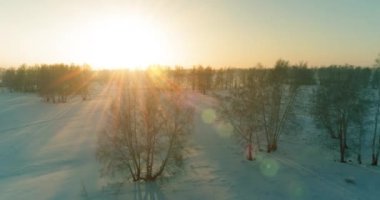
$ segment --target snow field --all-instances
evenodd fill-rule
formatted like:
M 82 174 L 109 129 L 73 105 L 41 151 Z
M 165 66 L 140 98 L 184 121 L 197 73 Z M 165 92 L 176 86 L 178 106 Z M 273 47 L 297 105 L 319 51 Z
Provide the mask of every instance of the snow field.
M 110 98 L 107 90 L 100 90 L 91 100 L 83 102 L 77 98 L 64 104 L 49 104 L 41 101 L 39 97 L 31 94 L 0 93 L 0 199 L 142 199 L 227 199 L 349 199 L 379 199 L 380 172 L 379 168 L 365 165 L 343 164 L 334 161 L 334 152 L 322 145 L 323 138 L 320 132 L 314 126 L 311 118 L 307 116 L 306 111 L 301 111 L 297 117 L 302 119 L 302 127 L 293 133 L 281 135 L 278 152 L 270 154 L 258 151 L 255 161 L 246 161 L 243 147 L 232 137 L 232 127 L 227 123 L 217 121 L 216 100 L 211 97 L 189 92 L 189 100 L 196 109 L 194 132 L 189 138 L 184 170 L 177 176 L 171 179 L 148 184 L 125 182 L 120 186 L 108 182 L 106 177 L 100 177 L 98 163 L 95 157 L 97 134 L 101 133 Z

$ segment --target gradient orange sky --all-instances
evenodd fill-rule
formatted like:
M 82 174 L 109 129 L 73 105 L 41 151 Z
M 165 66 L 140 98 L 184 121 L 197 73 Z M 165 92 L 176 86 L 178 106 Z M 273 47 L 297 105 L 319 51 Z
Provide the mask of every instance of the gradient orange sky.
M 23 63 L 31 64 L 44 63 L 86 63 L 96 67 L 132 67 L 132 65 L 142 66 L 152 64 L 190 66 L 200 64 L 218 67 L 251 67 L 260 62 L 265 66 L 272 66 L 278 58 L 282 58 L 294 63 L 302 61 L 308 62 L 311 66 L 335 64 L 349 64 L 371 66 L 380 51 L 380 1 L 374 0 L 280 0 L 144 0 L 0 0 L 0 67 L 17 66 Z

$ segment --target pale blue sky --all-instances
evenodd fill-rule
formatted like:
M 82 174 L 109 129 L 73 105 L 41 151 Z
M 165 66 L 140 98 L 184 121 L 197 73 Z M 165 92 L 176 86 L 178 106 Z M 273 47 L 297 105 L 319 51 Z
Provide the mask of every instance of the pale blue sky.
M 266 66 L 272 66 L 277 59 L 282 58 L 294 63 L 304 61 L 312 65 L 322 65 L 337 64 L 372 65 L 376 56 L 380 51 L 380 1 L 372 0 L 224 0 L 152 0 L 146 1 L 136 0 L 0 0 L 0 66 L 14 66 L 24 63 L 32 64 L 61 62 L 88 63 L 94 65 L 104 65 L 110 60 L 116 60 L 113 65 L 177 64 L 187 66 L 198 64 L 211 65 L 217 67 L 231 66 L 242 67 L 255 66 L 259 61 Z M 132 16 L 145 25 L 125 25 L 118 35 L 112 33 L 120 30 L 114 26 L 128 20 Z M 142 29 L 136 34 L 127 34 L 131 29 Z M 148 36 L 138 38 L 142 31 L 150 32 Z M 126 40 L 121 39 L 122 35 L 126 35 Z M 141 40 L 150 42 L 143 45 Z M 101 32 L 107 28 L 109 32 Z

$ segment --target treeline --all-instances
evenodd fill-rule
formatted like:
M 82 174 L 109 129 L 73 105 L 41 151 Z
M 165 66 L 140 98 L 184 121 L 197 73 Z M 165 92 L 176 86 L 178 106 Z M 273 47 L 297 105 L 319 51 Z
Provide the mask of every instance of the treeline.
M 106 82 L 124 79 L 129 81 L 139 82 L 140 87 L 145 87 L 146 83 L 149 79 L 154 79 L 156 86 L 169 87 L 175 85 L 186 89 L 190 89 L 205 94 L 209 91 L 224 90 L 236 88 L 246 85 L 251 84 L 251 74 L 259 71 L 262 72 L 268 72 L 272 70 L 271 68 L 258 67 L 250 68 L 221 68 L 217 69 L 212 67 L 199 65 L 191 68 L 186 68 L 179 66 L 175 66 L 174 68 L 158 66 L 151 67 L 146 70 L 105 70 L 97 71 L 95 79 L 101 82 Z M 287 82 L 298 82 L 305 85 L 311 85 L 315 83 L 315 69 L 309 69 L 305 63 L 289 66 L 285 73 L 282 75 Z
M 325 67 L 313 68 L 308 67 L 306 63 L 292 64 L 280 59 L 273 68 L 256 67 L 245 69 L 228 68 L 220 69 L 214 69 L 210 67 L 197 66 L 190 69 L 185 69 L 180 67 L 164 70 L 167 80 L 172 83 L 206 94 L 214 94 L 220 91 L 228 91 L 221 93 L 220 98 L 223 106 L 221 115 L 233 126 L 235 131 L 246 145 L 249 152 L 254 151 L 253 146 L 260 146 L 261 138 L 265 139 L 267 152 L 272 152 L 277 150 L 279 138 L 285 131 L 292 131 L 291 123 L 297 124 L 297 113 L 294 108 L 303 104 L 307 105 L 310 115 L 321 129 L 326 132 L 326 137 L 331 138 L 331 142 L 339 152 L 341 162 L 347 162 L 347 158 L 356 155 L 357 163 L 362 163 L 362 153 L 371 151 L 371 165 L 378 165 L 380 154 L 380 137 L 378 124 L 380 117 L 380 65 L 378 64 L 373 67 L 365 67 L 349 65 L 333 65 Z M 302 102 L 309 98 L 311 102 Z M 247 157 L 252 160 L 252 155 Z
M 309 114 L 315 121 L 317 125 L 323 129 L 339 151 L 341 162 L 346 162 L 348 155 L 356 154 L 358 163 L 362 163 L 362 152 L 371 150 L 372 165 L 377 165 L 380 154 L 380 135 L 379 131 L 380 107 L 380 60 L 373 68 L 348 65 L 334 65 L 326 67 L 314 68 L 308 67 L 306 63 L 291 64 L 284 60 L 279 60 L 273 68 L 256 67 L 243 69 L 235 68 L 223 68 L 217 69 L 209 67 L 198 66 L 188 69 L 178 66 L 174 68 L 156 67 L 146 70 L 136 71 L 120 70 L 116 71 L 106 70 L 93 72 L 89 67 L 59 64 L 53 65 L 25 66 L 15 69 L 6 69 L 2 71 L 2 85 L 8 87 L 10 91 L 27 92 L 36 92 L 47 101 L 56 102 L 66 102 L 68 97 L 74 95 L 80 95 L 86 100 L 92 80 L 106 83 L 113 82 L 120 86 L 127 84 L 137 88 L 150 87 L 169 89 L 182 88 L 197 91 L 204 94 L 223 94 L 219 96 L 224 108 L 221 112 L 239 134 L 250 151 L 254 151 L 254 146 L 259 146 L 264 141 L 268 152 L 276 151 L 278 147 L 278 141 L 284 131 L 292 131 L 290 123 L 297 114 L 294 110 L 299 104 L 303 104 L 306 98 L 311 100 L 307 103 Z M 367 144 L 370 137 L 370 145 Z
M 89 66 L 83 66 L 60 64 L 54 64 L 50 65 L 41 65 L 29 66 L 23 65 L 17 69 L 13 68 L 5 69 L 2 74 L 2 85 L 8 88 L 12 92 L 27 92 L 38 93 L 45 101 L 54 103 L 67 101 L 69 96 L 80 95 L 85 100 L 88 96 L 91 78 L 92 78 L 92 72 Z

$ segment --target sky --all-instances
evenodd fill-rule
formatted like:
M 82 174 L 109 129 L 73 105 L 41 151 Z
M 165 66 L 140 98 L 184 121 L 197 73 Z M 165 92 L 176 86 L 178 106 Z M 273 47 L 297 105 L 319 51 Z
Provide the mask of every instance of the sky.
M 376 0 L 224 0 L 70 0 L 0 0 L 0 67 L 17 66 L 21 64 L 64 63 L 89 64 L 96 68 L 109 67 L 134 67 L 154 64 L 167 65 L 181 65 L 187 67 L 200 64 L 216 67 L 252 67 L 259 63 L 270 68 L 280 58 L 295 63 L 306 62 L 311 66 L 317 66 L 335 64 L 349 64 L 367 66 L 373 65 L 375 59 L 380 52 L 380 1 Z

